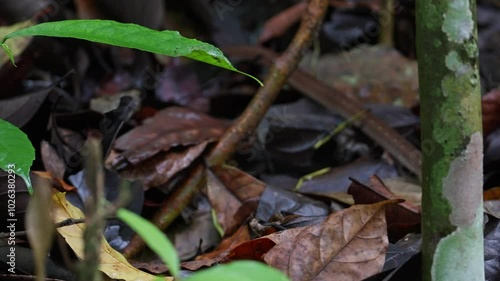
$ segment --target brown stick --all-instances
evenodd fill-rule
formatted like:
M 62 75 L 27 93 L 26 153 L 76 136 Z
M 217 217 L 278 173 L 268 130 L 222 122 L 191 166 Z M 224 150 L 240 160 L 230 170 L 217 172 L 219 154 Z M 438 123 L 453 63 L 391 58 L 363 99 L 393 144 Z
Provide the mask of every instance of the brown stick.
M 208 165 L 220 165 L 227 161 L 235 152 L 239 143 L 247 136 L 254 131 L 256 127 L 276 98 L 278 94 L 290 75 L 299 63 L 305 50 L 309 47 L 313 39 L 320 27 L 328 6 L 328 0 L 310 0 L 307 10 L 303 18 L 299 29 L 293 40 L 287 49 L 274 63 L 267 77 L 264 82 L 264 86 L 260 89 L 242 114 L 233 125 L 224 135 L 216 146 L 207 158 Z M 188 203 L 197 191 L 202 187 L 204 171 L 203 166 L 200 165 L 195 167 L 193 172 L 188 179 L 183 182 L 169 198 L 164 205 L 153 218 L 151 221 L 161 229 L 166 229 Z M 143 248 L 144 244 L 143 240 L 136 234 L 124 251 L 125 257 L 130 257 L 138 253 Z
M 421 152 L 413 145 L 392 128 L 377 117 L 367 111 L 364 118 L 360 120 L 360 127 L 362 131 L 381 146 L 409 170 L 421 178 Z M 290 77 L 289 82 L 292 86 L 314 100 L 347 119 L 365 110 L 360 101 L 350 96 L 327 85 L 303 70 L 296 69 Z M 270 65 L 277 57 L 275 53 L 267 49 L 256 46 L 243 46 L 239 47 L 229 47 L 222 50 L 229 56 L 251 59 L 261 58 L 260 62 L 266 65 Z
M 221 164 L 231 157 L 236 150 L 238 144 L 247 136 L 252 133 L 270 106 L 274 101 L 288 78 L 295 69 L 303 56 L 303 52 L 309 47 L 321 24 L 328 6 L 328 1 L 318 0 L 311 0 L 308 6 L 300 27 L 292 42 L 287 49 L 281 56 L 277 58 L 272 66 L 269 74 L 265 80 L 264 85 L 257 93 L 238 120 L 225 134 L 214 149 L 208 158 L 209 165 L 216 165 Z

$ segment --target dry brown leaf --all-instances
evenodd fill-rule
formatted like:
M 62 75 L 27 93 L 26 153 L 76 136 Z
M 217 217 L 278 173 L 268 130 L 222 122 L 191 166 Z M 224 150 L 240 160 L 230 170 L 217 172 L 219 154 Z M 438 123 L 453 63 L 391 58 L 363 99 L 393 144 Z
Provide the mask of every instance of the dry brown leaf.
M 312 56 L 304 57 L 301 63 L 302 67 L 322 81 L 336 89 L 344 92 L 348 95 L 359 99 L 364 102 L 369 103 L 396 104 L 408 107 L 414 106 L 418 101 L 418 79 L 416 62 L 404 57 L 396 50 L 391 48 L 380 46 L 362 46 L 347 52 L 343 52 L 340 54 L 323 54 L 313 69 L 311 62 Z
M 272 234 L 266 237 L 274 241 L 277 245 L 270 250 L 264 257 L 265 262 L 285 272 L 293 280 L 335 280 L 344 281 L 361 280 L 380 272 L 383 266 L 388 243 L 384 211 L 386 205 L 401 202 L 397 200 L 388 200 L 383 202 L 370 205 L 356 205 L 344 210 L 330 215 L 323 223 L 313 226 L 296 229 L 286 230 L 278 234 Z
M 214 172 L 207 172 L 207 195 L 211 205 L 217 214 L 217 218 L 223 229 L 226 236 L 232 234 L 248 217 L 253 212 L 255 212 L 261 195 L 264 192 L 265 184 L 246 173 L 236 168 L 227 165 L 213 168 Z
M 202 154 L 208 143 L 209 142 L 203 142 L 197 145 L 192 146 L 180 151 L 161 152 L 138 165 L 129 167 L 119 173 L 121 176 L 128 179 L 140 179 L 146 187 L 158 186 L 166 182 L 180 171 L 186 168 L 197 158 Z
M 103 237 L 100 254 L 101 261 L 100 270 L 112 279 L 129 280 L 159 280 L 158 277 L 141 271 L 130 265 L 123 255 L 118 252 L 111 247 Z M 55 204 L 53 204 L 52 214 L 54 221 L 59 222 L 72 218 L 73 219 L 80 219 L 84 217 L 83 213 L 77 208 L 70 204 L 66 199 L 64 193 L 55 193 L 52 197 L 52 199 Z M 83 259 L 83 230 L 85 226 L 84 224 L 75 224 L 58 228 L 57 230 L 64 238 L 68 244 L 79 258 Z M 165 280 L 173 280 L 173 277 L 165 277 Z
M 207 267 L 212 265 L 223 261 L 227 259 L 227 257 L 235 247 L 251 239 L 249 229 L 247 225 L 242 225 L 233 235 L 223 240 L 216 249 L 209 253 L 198 256 L 195 261 L 184 262 L 180 265 L 184 268 L 191 270 L 196 270 L 202 267 Z
M 401 194 L 396 194 L 387 186 L 385 182 L 380 179 L 377 175 L 373 175 L 370 179 L 370 187 L 371 189 L 384 197 L 384 199 L 403 199 L 407 201 L 398 204 L 416 214 L 420 214 L 420 204 L 421 200 L 418 200 L 418 205 L 414 204 L 413 202 L 407 199 L 415 198 L 417 196 L 410 196 L 410 198 L 403 197 Z M 376 203 L 374 202 L 361 202 L 364 203 Z M 398 193 L 404 193 L 403 191 Z
M 135 165 L 153 156 L 161 151 L 167 151 L 176 146 L 186 146 L 198 144 L 204 141 L 213 141 L 218 139 L 229 125 L 229 122 L 219 119 L 213 118 L 207 115 L 184 108 L 178 107 L 169 107 L 157 113 L 152 118 L 145 120 L 143 125 L 135 128 L 117 139 L 114 145 L 114 149 L 122 152 L 114 159 L 107 159 L 113 168 L 121 168 L 125 160 L 125 164 L 129 163 Z
M 123 177 L 142 180 L 147 187 L 158 186 L 165 183 L 183 169 L 187 167 L 202 154 L 209 143 L 218 139 L 224 132 L 228 126 L 229 122 L 211 117 L 185 108 L 177 107 L 170 107 L 156 113 L 153 117 L 145 120 L 143 125 L 139 126 L 117 139 L 111 152 L 106 161 L 106 167 L 119 171 Z
M 401 203 L 387 206 L 386 211 L 386 220 L 388 227 L 390 241 L 393 242 L 397 241 L 409 233 L 419 232 L 421 219 L 420 212 L 420 208 L 407 201 Z M 348 191 L 349 194 L 353 195 L 354 199 L 357 204 L 368 204 L 380 202 L 389 199 L 395 199 L 399 197 L 392 193 L 377 176 L 371 177 L 371 183 L 369 187 L 352 179 L 352 183 Z

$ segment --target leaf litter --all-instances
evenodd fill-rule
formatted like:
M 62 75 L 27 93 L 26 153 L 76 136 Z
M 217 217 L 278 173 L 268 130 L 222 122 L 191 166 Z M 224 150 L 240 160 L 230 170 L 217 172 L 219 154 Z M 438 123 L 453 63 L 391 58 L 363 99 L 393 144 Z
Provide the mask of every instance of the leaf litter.
M 355 121 L 348 125 L 319 149 L 314 146 L 345 120 L 322 105 L 304 98 L 291 87 L 286 87 L 276 103 L 271 108 L 256 132 L 249 132 L 230 165 L 207 167 L 206 184 L 167 232 L 173 237 L 187 272 L 243 259 L 253 259 L 280 269 L 293 280 L 381 280 L 387 276 L 410 278 L 409 268 L 419 268 L 418 259 L 420 237 L 419 188 L 404 169 L 377 144 L 360 132 Z M 33 177 L 44 177 L 66 195 L 53 191 L 57 201 L 51 210 L 62 217 L 56 221 L 81 218 L 82 214 L 68 203 L 82 192 L 82 148 L 88 137 L 97 133 L 103 137 L 106 168 L 118 172 L 106 175 L 109 200 L 116 200 L 121 179 L 135 181 L 132 195 L 136 202 L 133 211 L 149 218 L 169 197 L 177 194 L 175 188 L 195 165 L 201 165 L 210 151 L 247 104 L 249 96 L 237 95 L 242 92 L 253 94 L 256 86 L 243 78 L 180 60 L 169 60 L 137 52 L 88 43 L 77 46 L 70 41 L 36 38 L 29 40 L 19 40 L 17 47 L 11 46 L 19 67 L 13 70 L 3 55 L 0 76 L 5 86 L 0 92 L 0 115 L 22 128 L 33 142 L 37 155 Z M 355 43 L 362 35 L 355 29 L 373 21 L 373 13 L 380 11 L 380 1 L 330 1 L 335 8 L 327 18 L 320 42 L 302 63 L 302 67 L 336 89 L 362 101 L 371 112 L 417 145 L 419 130 L 416 66 L 408 36 L 412 34 L 411 7 L 402 6 L 402 14 L 398 14 L 397 48 L 360 46 Z M 61 11 L 82 15 L 113 18 L 117 13 L 124 22 L 146 21 L 148 25 L 170 29 L 183 29 L 181 34 L 192 34 L 191 38 L 209 38 L 221 45 L 239 45 L 260 40 L 279 53 L 287 46 L 303 3 L 285 2 L 269 6 L 244 3 L 224 12 L 200 1 L 196 14 L 183 4 L 151 4 L 155 16 L 150 18 L 134 5 L 119 7 L 106 3 L 84 7 L 79 2 L 75 7 L 61 5 Z M 487 147 L 485 151 L 485 188 L 498 187 L 498 89 L 494 63 L 498 55 L 495 40 L 498 27 L 490 9 L 481 4 L 477 13 L 480 22 L 481 68 L 492 77 L 484 77 L 483 124 Z M 101 249 L 112 268 L 102 267 L 107 275 L 129 280 L 154 278 L 138 268 L 157 274 L 169 274 L 153 254 L 145 252 L 141 260 L 126 259 L 112 247 L 126 245 L 131 239 L 110 222 L 113 241 Z M 496 248 L 498 232 L 498 198 L 492 189 L 485 193 L 485 207 L 490 219 L 487 224 L 487 278 L 492 281 L 498 276 Z M 76 254 L 81 254 L 80 224 L 58 229 Z M 25 217 L 27 190 L 21 181 L 16 180 L 19 217 Z M 238 63 L 250 74 L 267 72 L 255 59 Z M 294 190 L 300 178 L 323 168 L 330 168 L 328 173 L 305 180 L 298 190 Z M 6 25 L 18 12 L 5 16 L 0 10 L 0 25 L 17 29 L 16 25 Z M 120 108 L 120 97 L 131 95 L 135 101 Z M 195 14 L 202 27 L 185 22 Z M 213 219 L 222 227 L 223 236 L 218 238 Z M 7 185 L 0 184 L 0 196 L 7 197 Z M 283 11 L 296 4 L 292 17 Z M 77 74 L 60 79 L 73 67 Z M 370 37 L 368 43 L 377 39 Z

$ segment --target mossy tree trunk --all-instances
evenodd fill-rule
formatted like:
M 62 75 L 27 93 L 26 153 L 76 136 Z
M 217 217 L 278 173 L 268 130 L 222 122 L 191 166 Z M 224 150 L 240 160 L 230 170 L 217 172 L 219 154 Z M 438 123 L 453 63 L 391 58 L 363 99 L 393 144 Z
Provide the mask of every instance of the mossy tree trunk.
M 423 165 L 422 232 L 423 280 L 484 280 L 483 250 L 482 167 L 483 146 L 481 128 L 480 85 L 478 69 L 477 30 L 475 23 L 476 13 L 476 0 L 450 0 L 446 1 L 428 0 L 417 0 L 416 4 L 417 22 L 417 49 L 421 106 Z

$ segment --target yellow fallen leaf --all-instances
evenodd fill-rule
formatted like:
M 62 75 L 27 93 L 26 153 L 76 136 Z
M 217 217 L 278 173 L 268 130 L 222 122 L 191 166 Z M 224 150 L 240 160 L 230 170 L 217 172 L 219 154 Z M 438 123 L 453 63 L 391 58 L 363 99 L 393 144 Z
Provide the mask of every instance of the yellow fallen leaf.
M 158 277 L 139 270 L 131 265 L 123 256 L 123 255 L 111 247 L 103 237 L 100 255 L 101 259 L 100 270 L 112 279 L 147 281 L 148 280 L 158 280 Z M 59 222 L 69 219 L 80 219 L 85 217 L 80 210 L 69 203 L 66 199 L 64 193 L 56 192 L 52 198 L 55 203 L 53 209 L 53 214 L 54 221 Z M 58 232 L 63 236 L 68 244 L 79 258 L 83 259 L 83 232 L 85 225 L 84 223 L 57 228 Z M 166 277 L 163 280 L 173 281 L 173 277 Z

